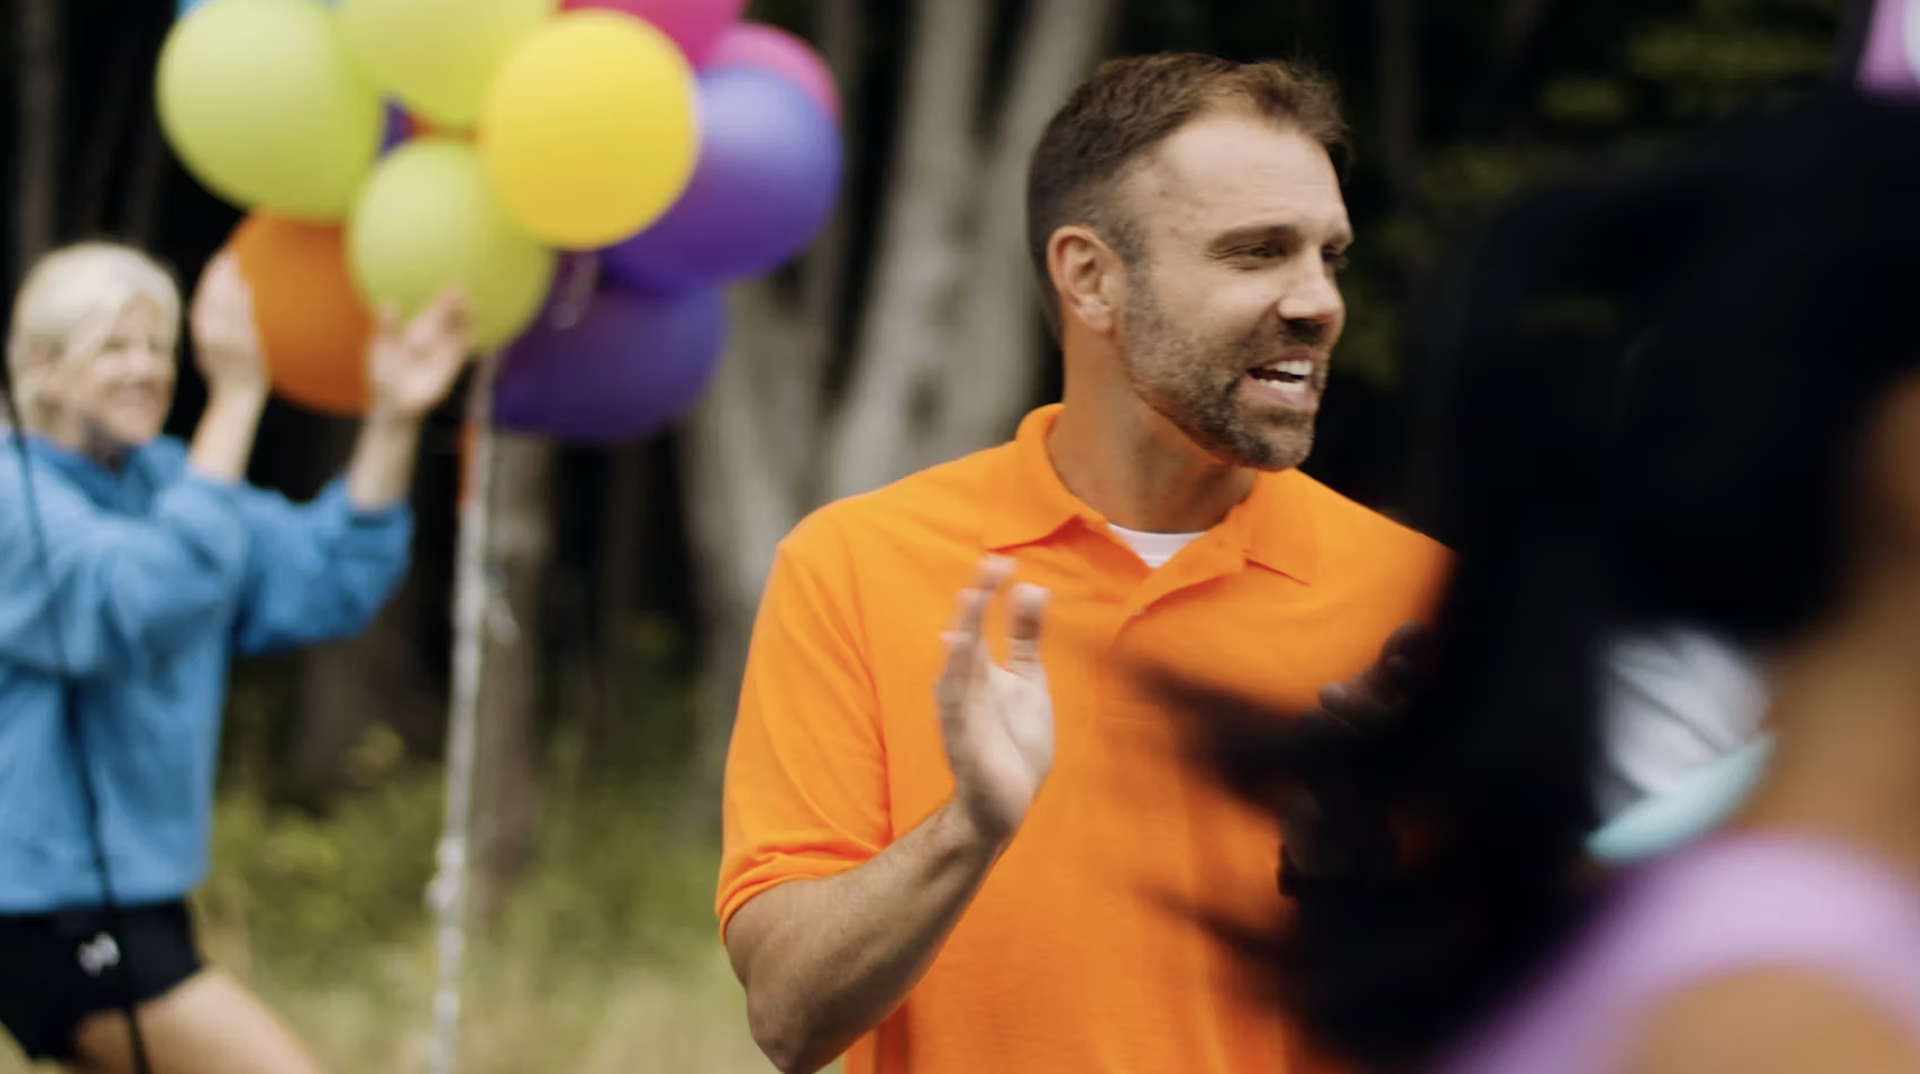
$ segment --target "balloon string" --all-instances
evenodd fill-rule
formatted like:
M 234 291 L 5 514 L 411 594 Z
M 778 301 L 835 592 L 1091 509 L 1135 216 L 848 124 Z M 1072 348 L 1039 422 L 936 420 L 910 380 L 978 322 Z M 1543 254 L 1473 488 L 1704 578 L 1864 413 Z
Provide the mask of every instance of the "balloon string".
M 500 354 L 491 350 L 477 363 L 468 401 L 457 561 L 454 616 L 453 678 L 445 768 L 445 811 L 443 829 L 436 853 L 436 872 L 427 897 L 436 919 L 437 979 L 433 1006 L 434 1026 L 429 1067 L 431 1074 L 451 1074 L 456 1057 L 461 973 L 466 943 L 467 864 L 474 781 L 478 700 L 484 677 L 485 626 L 502 595 L 490 545 L 494 440 L 492 402 Z
M 556 298 L 551 308 L 548 323 L 553 329 L 563 331 L 573 328 L 580 322 L 598 287 L 600 272 L 600 258 L 596 252 L 571 257 L 563 264 L 561 281 L 556 289 Z

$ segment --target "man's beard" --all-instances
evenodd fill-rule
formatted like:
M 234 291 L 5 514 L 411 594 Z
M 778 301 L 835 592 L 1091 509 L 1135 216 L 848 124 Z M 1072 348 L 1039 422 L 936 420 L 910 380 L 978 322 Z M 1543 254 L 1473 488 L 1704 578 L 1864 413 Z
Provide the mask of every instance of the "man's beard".
M 1269 419 L 1249 414 L 1240 397 L 1242 381 L 1254 367 L 1277 351 L 1271 339 L 1246 337 L 1225 351 L 1211 349 L 1172 321 L 1143 275 L 1130 280 L 1129 301 L 1121 326 L 1120 356 L 1132 386 L 1141 399 L 1204 450 L 1225 464 L 1267 471 L 1296 468 L 1307 459 L 1314 441 L 1314 421 L 1308 414 Z

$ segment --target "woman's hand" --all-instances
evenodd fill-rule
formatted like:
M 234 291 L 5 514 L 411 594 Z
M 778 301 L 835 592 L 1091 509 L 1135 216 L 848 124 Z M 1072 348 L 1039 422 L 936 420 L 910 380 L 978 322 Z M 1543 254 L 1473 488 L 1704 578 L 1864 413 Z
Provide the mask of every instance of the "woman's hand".
M 373 397 L 373 414 L 385 418 L 418 421 L 444 399 L 474 350 L 472 307 L 459 289 L 448 288 L 408 323 L 402 325 L 397 311 L 390 307 L 381 310 L 378 332 L 367 353 L 367 370 Z
M 242 274 L 237 257 L 228 251 L 215 257 L 205 268 L 193 298 L 189 318 L 196 363 L 205 378 L 211 396 L 244 396 L 264 401 L 269 381 L 260 338 L 254 319 L 251 288 Z

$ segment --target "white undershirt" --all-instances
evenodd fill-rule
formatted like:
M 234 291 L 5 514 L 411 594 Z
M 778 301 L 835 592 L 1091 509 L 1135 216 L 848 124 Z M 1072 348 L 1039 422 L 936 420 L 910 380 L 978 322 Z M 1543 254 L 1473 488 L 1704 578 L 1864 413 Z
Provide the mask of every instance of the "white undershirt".
M 1114 534 L 1131 547 L 1150 569 L 1157 569 L 1170 560 L 1185 547 L 1204 534 L 1200 533 L 1180 533 L 1176 534 L 1147 532 L 1128 529 L 1109 523 L 1110 528 Z

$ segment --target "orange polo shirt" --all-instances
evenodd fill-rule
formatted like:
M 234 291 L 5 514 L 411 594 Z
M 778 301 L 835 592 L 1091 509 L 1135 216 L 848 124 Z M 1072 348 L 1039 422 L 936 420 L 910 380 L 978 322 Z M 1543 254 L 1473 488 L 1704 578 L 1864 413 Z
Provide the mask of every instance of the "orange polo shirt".
M 757 619 L 726 776 L 724 854 L 717 900 L 722 927 L 752 897 L 786 881 L 830 876 L 866 862 L 934 811 L 952 792 L 933 695 L 944 655 L 941 634 L 983 554 L 1015 556 L 1018 577 L 1052 590 L 1041 647 L 1056 710 L 1056 762 L 1027 820 L 918 986 L 896 1013 L 846 1054 L 847 1074 L 1300 1074 L 1282 1026 L 1241 1000 L 1231 981 L 1232 961 L 1179 906 L 1270 918 L 1280 911 L 1276 825 L 1228 796 L 1178 756 L 1177 717 L 1138 694 L 1130 670 L 1154 662 L 1307 709 L 1321 686 L 1366 668 L 1391 630 L 1433 606 L 1447 561 L 1442 547 L 1293 471 L 1259 476 L 1248 499 L 1164 566 L 1152 571 L 1058 480 L 1045 446 L 1059 407 L 1045 407 L 1024 420 L 1016 440 L 816 511 L 781 544 Z M 998 644 L 1005 622 L 989 617 Z

